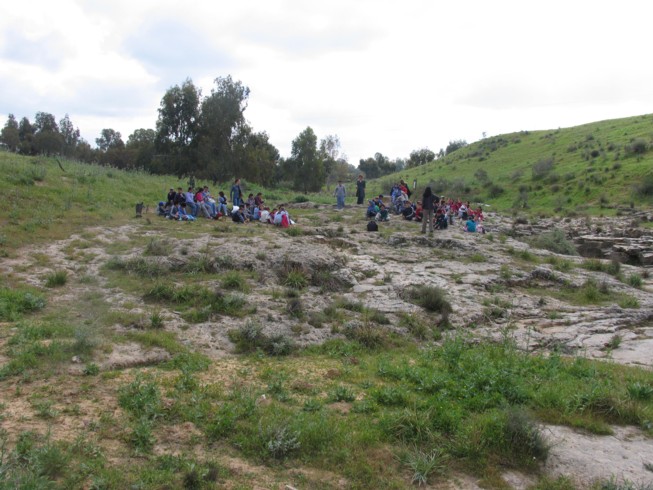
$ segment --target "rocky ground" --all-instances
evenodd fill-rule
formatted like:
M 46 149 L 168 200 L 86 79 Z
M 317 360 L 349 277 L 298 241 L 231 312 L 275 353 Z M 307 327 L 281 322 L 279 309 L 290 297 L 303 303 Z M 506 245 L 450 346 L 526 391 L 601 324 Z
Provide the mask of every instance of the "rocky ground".
M 395 218 L 376 233 L 367 232 L 360 208 L 347 208 L 339 213 L 329 208 L 305 204 L 292 209 L 302 233 L 289 234 L 277 228 L 253 223 L 238 228 L 232 223 L 172 223 L 150 216 L 116 228 L 93 226 L 67 239 L 42 246 L 28 246 L 0 263 L 1 272 L 16 280 L 42 288 L 47 273 L 64 269 L 72 279 L 55 299 L 52 308 L 72 309 L 84 315 L 84 302 L 92 298 L 122 319 L 148 315 L 152 308 L 142 301 L 143 291 L 116 283 L 105 269 L 111 258 L 141 258 L 173 271 L 200 257 L 218 271 L 213 278 L 201 275 L 201 282 L 218 287 L 226 268 L 245 272 L 252 285 L 246 299 L 257 311 L 243 318 L 224 317 L 191 324 L 174 307 L 160 309 L 167 328 L 187 345 L 216 359 L 234 355 L 227 331 L 247 321 L 258 321 L 267 333 L 281 333 L 292 337 L 300 345 L 316 344 L 339 334 L 337 330 L 309 324 L 310 313 L 323 310 L 336 296 L 361 303 L 388 316 L 391 328 L 401 331 L 398 320 L 401 313 L 421 311 L 407 296 L 414 285 L 438 286 L 447 292 L 453 311 L 448 318 L 453 331 L 464 332 L 479 340 L 511 337 L 527 351 L 554 351 L 651 369 L 653 364 L 653 279 L 649 274 L 651 238 L 645 233 L 629 233 L 620 221 L 605 220 L 523 223 L 490 214 L 487 221 L 488 234 L 465 234 L 458 225 L 430 236 L 419 233 L 419 225 Z M 633 427 L 615 427 L 612 436 L 592 436 L 551 425 L 548 429 L 553 446 L 546 471 L 553 475 L 567 474 L 581 486 L 608 475 L 643 484 L 653 483 L 653 475 L 646 465 L 653 464 L 653 443 Z M 555 226 L 563 227 L 588 256 L 622 259 L 618 275 L 585 268 L 586 257 L 564 256 L 530 246 L 527 239 Z M 275 296 L 283 270 L 328 271 L 331 284 L 310 286 L 301 298 L 306 313 L 301 320 L 285 314 L 285 300 Z M 104 370 L 151 364 L 164 360 L 170 355 L 161 348 L 146 348 L 137 343 L 123 343 L 98 354 L 97 365 Z M 584 287 L 590 279 L 605 293 L 600 301 L 579 301 L 573 294 Z M 169 238 L 169 254 L 143 256 L 147 242 Z M 515 488 L 527 488 L 531 482 L 526 474 L 506 473 L 503 478 Z M 451 481 L 450 488 L 476 488 L 474 481 L 462 476 Z M 133 328 L 121 320 L 110 327 L 117 331 Z M 68 368 L 72 375 L 83 368 L 72 359 Z M 641 279 L 635 288 L 627 279 L 633 275 Z M 7 362 L 0 342 L 0 365 Z

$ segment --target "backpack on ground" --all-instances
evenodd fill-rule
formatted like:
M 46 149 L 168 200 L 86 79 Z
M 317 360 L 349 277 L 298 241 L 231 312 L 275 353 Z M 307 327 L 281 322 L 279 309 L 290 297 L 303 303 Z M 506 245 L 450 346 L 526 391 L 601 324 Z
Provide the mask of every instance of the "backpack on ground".
M 378 224 L 375 222 L 377 221 L 371 220 L 373 221 L 369 221 L 367 225 L 367 231 L 372 232 L 378 231 Z

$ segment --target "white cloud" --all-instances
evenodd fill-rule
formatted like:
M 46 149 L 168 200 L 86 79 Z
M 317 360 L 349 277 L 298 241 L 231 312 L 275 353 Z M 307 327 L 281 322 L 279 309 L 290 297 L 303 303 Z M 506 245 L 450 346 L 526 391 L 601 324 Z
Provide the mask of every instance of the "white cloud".
M 436 151 L 452 139 L 478 140 L 482 134 L 567 126 L 597 120 L 653 112 L 653 68 L 649 62 L 648 21 L 653 9 L 645 0 L 574 2 L 554 0 L 541 4 L 512 0 L 485 1 L 371 0 L 316 2 L 293 0 L 243 0 L 235 2 L 152 0 L 39 1 L 0 7 L 0 112 L 31 117 L 38 111 L 52 112 L 60 119 L 66 112 L 92 143 L 102 128 L 112 127 L 126 136 L 139 127 L 154 127 L 159 102 L 166 89 L 190 77 L 209 94 L 214 78 L 230 74 L 252 89 L 246 116 L 256 131 L 266 131 L 284 156 L 289 153 L 292 140 L 309 124 L 319 137 L 337 133 L 352 164 L 378 151 L 392 158 L 408 156 L 411 150 L 427 146 Z

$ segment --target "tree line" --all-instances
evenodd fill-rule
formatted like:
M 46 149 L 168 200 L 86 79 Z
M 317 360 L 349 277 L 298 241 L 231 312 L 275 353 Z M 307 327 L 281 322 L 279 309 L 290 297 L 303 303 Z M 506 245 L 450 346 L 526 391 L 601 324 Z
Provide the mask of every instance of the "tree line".
M 244 116 L 250 92 L 249 88 L 229 76 L 216 78 L 209 95 L 204 96 L 199 88 L 189 79 L 168 89 L 161 99 L 155 129 L 136 129 L 124 143 L 121 133 L 110 128 L 102 129 L 94 148 L 80 136 L 80 131 L 72 122 L 67 114 L 57 122 L 53 114 L 37 111 L 33 124 L 26 116 L 19 121 L 10 113 L 0 135 L 0 144 L 10 151 L 26 155 L 60 156 L 125 169 L 143 169 L 153 173 L 191 176 L 216 182 L 224 182 L 239 177 L 267 186 L 282 184 L 304 192 L 319 191 L 323 185 L 350 178 L 360 172 L 368 178 L 378 177 L 410 167 L 424 164 L 448 153 L 453 142 L 444 150 L 436 154 L 427 148 L 413 151 L 407 159 L 391 160 L 379 153 L 368 159 L 361 159 L 357 168 L 348 163 L 337 135 L 328 135 L 319 141 L 312 128 L 308 127 L 293 140 L 290 157 L 282 158 L 266 132 L 257 132 L 247 122 Z

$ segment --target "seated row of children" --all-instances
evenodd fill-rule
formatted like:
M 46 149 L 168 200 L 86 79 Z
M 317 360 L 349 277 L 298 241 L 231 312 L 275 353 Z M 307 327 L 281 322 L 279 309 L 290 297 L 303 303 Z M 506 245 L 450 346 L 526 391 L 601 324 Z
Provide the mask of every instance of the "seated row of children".
M 157 208 L 157 215 L 180 221 L 194 221 L 199 217 L 218 220 L 223 217 L 231 217 L 232 221 L 238 223 L 246 223 L 252 221 L 257 221 L 284 226 L 288 226 L 294 223 L 283 206 L 272 209 L 265 207 L 262 193 L 258 193 L 255 197 L 252 192 L 242 206 L 234 205 L 230 210 L 227 205 L 227 199 L 221 190 L 216 201 L 209 192 L 208 186 L 201 187 L 197 192 L 193 192 L 193 188 L 189 187 L 188 192 L 184 193 L 180 187 L 176 192 L 171 188 L 166 201 L 159 201 Z
M 231 211 L 231 217 L 233 222 L 238 223 L 248 223 L 252 221 L 257 221 L 262 223 L 271 224 L 286 228 L 295 223 L 290 217 L 288 212 L 283 205 L 270 211 L 269 207 L 261 207 L 256 204 L 251 212 L 247 206 L 242 207 L 234 206 Z

